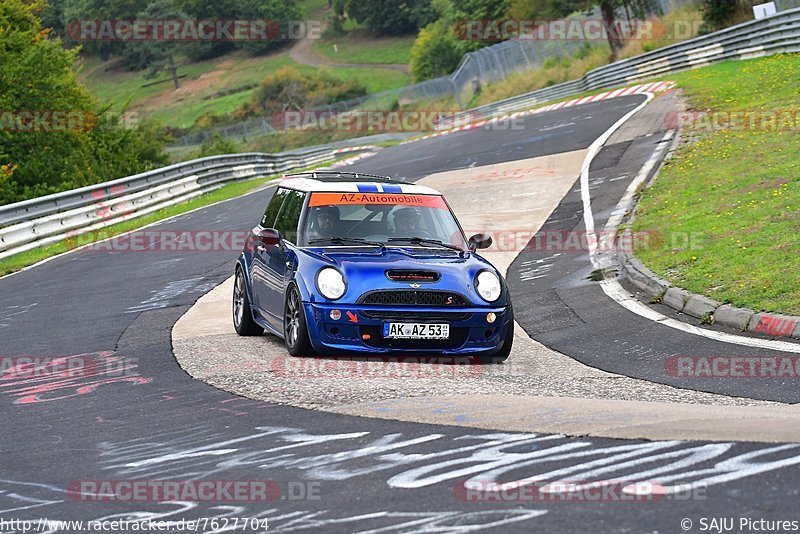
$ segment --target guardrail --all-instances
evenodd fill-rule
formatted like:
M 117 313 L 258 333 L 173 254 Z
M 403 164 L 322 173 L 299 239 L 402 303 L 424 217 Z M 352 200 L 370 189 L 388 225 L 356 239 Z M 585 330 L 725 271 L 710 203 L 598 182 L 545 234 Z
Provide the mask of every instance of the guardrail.
M 335 149 L 330 146 L 322 146 L 273 155 L 254 153 L 217 156 L 199 159 L 104 183 L 0 207 L 0 258 L 130 218 L 191 198 L 229 181 L 305 167 L 332 160 L 340 153 L 362 151 L 368 147 L 348 147 Z M 591 70 L 580 79 L 566 82 L 468 110 L 448 119 L 448 123 L 467 118 L 476 120 L 530 108 L 543 103 L 598 89 L 615 87 L 725 60 L 751 58 L 774 54 L 800 51 L 800 7 L 778 13 L 770 17 L 745 23 Z
M 747 22 L 646 53 L 591 70 L 580 79 L 558 84 L 467 110 L 456 115 L 447 122 L 468 118 L 487 118 L 530 108 L 543 103 L 576 95 L 583 92 L 616 87 L 710 64 L 731 59 L 746 59 L 781 53 L 800 52 L 800 7 L 778 13 L 767 18 Z
M 289 171 L 332 161 L 342 154 L 361 152 L 375 148 L 371 145 L 335 148 L 329 146 L 315 147 L 276 154 L 251 153 L 206 157 L 103 183 L 7 205 L 0 207 L 0 259 L 22 252 L 156 211 L 162 208 L 182 202 L 219 187 L 228 182 Z

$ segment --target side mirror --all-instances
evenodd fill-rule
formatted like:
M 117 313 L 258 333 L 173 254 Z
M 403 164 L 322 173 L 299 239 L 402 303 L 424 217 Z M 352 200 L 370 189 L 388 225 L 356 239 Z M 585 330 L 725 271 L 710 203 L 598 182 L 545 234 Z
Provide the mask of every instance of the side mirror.
M 474 235 L 469 238 L 468 243 L 470 250 L 473 250 L 489 248 L 492 244 L 492 239 L 491 235 L 479 233 Z
M 282 237 L 279 231 L 272 229 L 264 229 L 257 232 L 256 237 L 259 243 L 265 246 L 279 246 L 281 243 Z

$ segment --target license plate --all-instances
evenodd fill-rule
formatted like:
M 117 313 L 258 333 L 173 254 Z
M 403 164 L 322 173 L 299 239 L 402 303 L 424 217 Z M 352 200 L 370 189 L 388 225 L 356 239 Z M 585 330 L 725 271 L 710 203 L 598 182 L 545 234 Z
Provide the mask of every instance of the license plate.
M 449 324 L 444 323 L 440 324 L 420 323 L 384 323 L 383 328 L 383 332 L 384 338 L 407 339 L 445 339 L 449 338 Z

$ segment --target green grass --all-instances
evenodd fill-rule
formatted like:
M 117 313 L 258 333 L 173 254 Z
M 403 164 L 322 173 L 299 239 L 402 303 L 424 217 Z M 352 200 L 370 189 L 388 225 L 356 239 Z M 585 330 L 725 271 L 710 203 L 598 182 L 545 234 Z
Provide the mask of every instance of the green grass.
M 212 60 L 193 63 L 180 67 L 179 73 L 188 75 L 181 82 L 182 88 L 176 91 L 171 82 L 149 87 L 141 87 L 152 81 L 145 79 L 143 71 L 133 72 L 117 69 L 106 72 L 110 64 L 92 60 L 85 61 L 81 78 L 84 83 L 101 102 L 114 104 L 112 109 L 119 111 L 130 101 L 129 110 L 134 111 L 141 117 L 151 117 L 161 120 L 165 125 L 182 128 L 189 127 L 200 117 L 207 113 L 222 114 L 230 113 L 240 106 L 250 97 L 254 86 L 269 74 L 284 66 L 289 65 L 304 73 L 311 73 L 316 67 L 297 64 L 284 52 L 266 56 L 252 57 L 243 52 L 235 52 Z M 328 69 L 335 75 L 346 80 L 355 79 L 363 83 L 369 92 L 377 92 L 404 86 L 408 83 L 408 77 L 402 72 L 362 67 Z M 243 90 L 224 95 L 218 93 L 239 87 Z
M 301 0 L 297 2 L 297 4 L 303 18 L 308 19 L 315 17 L 319 18 L 322 13 L 321 13 L 328 4 L 328 0 Z
M 653 186 L 645 191 L 637 210 L 634 232 L 650 231 L 662 237 L 636 253 L 645 264 L 677 285 L 720 301 L 759 310 L 800 315 L 800 287 L 797 272 L 800 244 L 800 132 L 796 126 L 792 131 L 769 131 L 757 128 L 711 131 L 707 129 L 694 130 L 697 142 L 683 145 L 663 168 Z M 693 108 L 728 112 L 748 110 L 775 111 L 797 110 L 800 102 L 796 81 L 800 75 L 800 55 L 781 55 L 767 58 L 725 63 L 672 76 L 685 92 Z M 694 247 L 687 246 L 684 236 L 694 235 Z
M 415 37 L 411 36 L 401 37 L 373 38 L 369 36 L 362 30 L 353 30 L 341 36 L 323 40 L 319 40 L 314 43 L 314 51 L 320 55 L 337 62 L 352 63 L 408 64 L 410 57 L 410 53 Z M 338 53 L 333 50 L 334 43 L 338 48 Z
M 359 81 L 364 84 L 369 93 L 373 93 L 395 89 L 408 85 L 409 79 L 408 75 L 398 71 L 382 69 L 377 69 L 365 67 L 337 67 L 328 70 L 332 73 L 340 78 L 347 80 L 354 79 Z

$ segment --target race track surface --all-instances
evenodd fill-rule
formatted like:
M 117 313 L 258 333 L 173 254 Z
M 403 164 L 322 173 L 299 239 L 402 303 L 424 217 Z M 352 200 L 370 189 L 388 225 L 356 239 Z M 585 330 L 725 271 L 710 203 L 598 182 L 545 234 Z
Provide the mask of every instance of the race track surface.
M 726 442 L 720 443 L 619 440 L 513 433 L 345 416 L 247 400 L 189 378 L 175 362 L 169 341 L 173 325 L 200 296 L 230 276 L 237 250 L 204 253 L 170 252 L 78 251 L 0 280 L 0 357 L 60 356 L 85 365 L 81 376 L 2 376 L 0 395 L 4 426 L 1 437 L 0 520 L 129 519 L 268 518 L 270 531 L 399 532 L 535 531 L 680 532 L 682 519 L 716 516 L 795 519 L 800 446 Z M 535 258 L 521 255 L 511 283 L 518 320 L 534 339 L 590 365 L 669 384 L 659 359 L 666 355 L 737 353 L 735 348 L 669 332 L 626 313 L 585 280 L 588 263 L 581 256 L 554 263 L 545 278 L 526 279 L 524 262 Z M 612 124 L 643 101 L 643 96 L 619 98 L 525 118 L 522 130 L 471 130 L 386 149 L 353 168 L 416 179 L 435 172 L 584 149 Z M 681 495 L 629 503 L 490 500 L 463 491 L 464 482 L 512 481 L 537 475 L 546 480 L 657 480 Z M 167 503 L 148 498 L 127 502 L 89 502 L 74 490 L 83 481 L 147 480 L 274 481 L 281 493 L 273 502 L 231 502 L 192 500 Z M 157 231 L 246 230 L 257 222 L 270 191 L 263 191 L 190 213 L 153 227 Z M 595 215 L 606 218 L 630 179 L 602 180 L 606 169 L 636 169 L 660 135 L 608 146 L 593 165 Z M 704 383 L 699 389 L 796 403 L 792 384 Z M 547 224 L 569 229 L 579 226 L 582 216 L 571 191 Z M 22 532 L 21 526 L 0 522 L 0 532 Z M 215 531 L 243 531 L 218 523 Z M 185 531 L 176 522 L 171 531 Z

